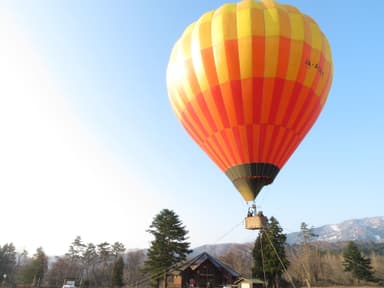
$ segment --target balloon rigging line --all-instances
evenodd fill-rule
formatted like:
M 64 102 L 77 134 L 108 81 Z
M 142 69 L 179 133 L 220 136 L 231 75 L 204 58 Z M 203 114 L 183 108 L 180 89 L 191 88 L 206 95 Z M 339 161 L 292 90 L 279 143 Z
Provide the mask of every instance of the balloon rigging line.
M 185 260 L 176 263 L 164 269 L 158 270 L 160 271 L 153 275 L 143 279 L 139 281 L 134 284 L 130 285 L 127 286 L 129 287 L 135 287 L 140 284 L 145 283 L 149 281 L 157 279 L 171 269 L 175 268 L 182 265 L 185 262 L 189 260 Z M 231 233 L 237 228 L 245 221 L 243 219 L 242 221 L 234 226 L 228 231 L 218 238 L 217 239 L 214 243 L 218 242 L 220 241 Z
M 267 288 L 266 274 L 265 270 L 264 261 L 264 257 L 262 239 L 264 237 L 262 237 L 264 233 L 261 233 L 260 236 L 260 242 L 261 252 L 262 262 L 262 266 L 264 278 L 264 287 Z
M 230 234 L 242 224 L 244 223 L 244 220 L 241 221 L 241 222 L 235 225 L 229 230 L 221 236 L 214 241 L 213 243 L 216 243 L 220 241 L 224 238 Z
M 286 273 L 288 277 L 290 282 L 291 282 L 292 287 L 296 288 L 296 287 L 291 276 L 282 260 L 276 248 L 273 244 L 273 243 L 269 237 L 268 233 L 265 233 L 266 236 L 271 246 L 283 268 L 284 272 Z

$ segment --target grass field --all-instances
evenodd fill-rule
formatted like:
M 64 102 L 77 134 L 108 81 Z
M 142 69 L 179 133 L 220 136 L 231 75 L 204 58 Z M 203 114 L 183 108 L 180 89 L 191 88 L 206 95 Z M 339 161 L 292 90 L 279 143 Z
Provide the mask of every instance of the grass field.
M 380 287 L 384 287 L 384 286 L 373 285 L 371 286 L 313 286 L 310 288 L 369 288 Z M 304 287 L 300 287 L 303 288 L 307 288 L 306 286 L 302 286 Z

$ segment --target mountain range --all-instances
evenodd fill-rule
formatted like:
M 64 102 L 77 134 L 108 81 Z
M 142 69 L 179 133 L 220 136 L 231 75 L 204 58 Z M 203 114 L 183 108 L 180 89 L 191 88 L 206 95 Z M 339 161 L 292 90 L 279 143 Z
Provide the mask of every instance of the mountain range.
M 317 241 L 335 243 L 333 242 L 356 241 L 371 242 L 380 243 L 384 243 L 384 217 L 373 217 L 369 218 L 347 220 L 337 224 L 326 225 L 319 227 L 314 227 L 311 232 L 318 236 L 314 237 L 312 241 Z M 302 242 L 302 234 L 298 231 L 293 233 L 287 234 L 287 244 L 296 244 Z
M 347 220 L 337 224 L 324 225 L 319 227 L 313 227 L 311 231 L 317 236 L 312 239 L 312 241 L 322 242 L 322 245 L 339 246 L 348 241 L 352 241 L 376 243 L 384 244 L 384 216 Z M 250 242 L 248 243 L 234 243 L 212 244 L 193 247 L 193 251 L 190 257 L 193 257 L 203 252 L 207 252 L 214 257 L 222 257 L 230 251 L 236 252 L 245 255 L 249 255 L 254 246 L 254 242 Z M 299 244 L 303 241 L 301 232 L 295 232 L 287 234 L 287 243 L 290 245 Z M 145 254 L 148 249 L 143 249 Z M 133 249 L 131 252 L 137 251 L 137 249 Z
M 315 227 L 310 231 L 317 235 L 311 240 L 326 243 L 336 243 L 350 241 L 370 242 L 377 243 L 384 243 L 384 217 L 380 216 L 379 217 L 375 217 L 359 219 L 353 219 L 344 221 L 338 224 L 333 224 Z M 254 243 L 230 243 L 222 244 L 202 245 L 193 249 L 193 255 L 197 255 L 205 251 L 215 257 L 219 257 L 224 255 L 229 251 L 236 251 L 245 253 L 249 253 L 253 249 Z M 302 236 L 301 232 L 295 232 L 287 234 L 287 243 L 291 245 L 302 243 Z

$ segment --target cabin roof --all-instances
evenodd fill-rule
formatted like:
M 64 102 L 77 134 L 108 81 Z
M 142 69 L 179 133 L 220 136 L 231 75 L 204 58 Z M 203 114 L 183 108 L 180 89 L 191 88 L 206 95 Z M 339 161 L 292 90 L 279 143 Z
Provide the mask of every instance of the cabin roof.
M 215 267 L 219 269 L 221 268 L 225 270 L 234 277 L 240 277 L 240 274 L 234 270 L 226 264 L 219 260 L 213 257 L 207 253 L 205 252 L 204 252 L 191 259 L 186 261 L 176 268 L 174 272 L 180 272 L 184 271 L 189 268 L 194 271 L 195 270 L 203 263 L 207 260 L 209 260 Z

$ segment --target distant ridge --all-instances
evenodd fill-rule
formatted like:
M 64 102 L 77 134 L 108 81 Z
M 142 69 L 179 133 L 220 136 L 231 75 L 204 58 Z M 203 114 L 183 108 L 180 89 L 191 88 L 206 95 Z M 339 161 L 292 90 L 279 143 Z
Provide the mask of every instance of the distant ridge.
M 326 225 L 319 227 L 313 229 L 314 234 L 319 235 L 313 239 L 314 241 L 331 242 L 329 243 L 348 241 L 361 241 L 366 242 L 368 241 L 376 243 L 384 243 L 384 217 L 380 216 L 376 217 L 372 217 L 368 218 L 347 220 L 337 224 Z M 296 244 L 302 242 L 302 237 L 300 232 L 296 232 L 287 234 L 287 244 Z
M 381 216 L 367 218 L 346 220 L 338 224 L 323 225 L 323 226 L 313 228 L 313 232 L 319 237 L 314 238 L 313 241 L 328 243 L 332 244 L 341 242 L 352 241 L 367 242 L 380 243 L 384 243 L 384 217 Z M 235 243 L 213 244 L 202 245 L 197 247 L 193 247 L 193 253 L 188 257 L 193 257 L 203 252 L 207 252 L 214 257 L 220 257 L 225 255 L 231 251 L 235 251 L 244 255 L 249 255 L 253 248 L 255 242 L 250 242 L 246 243 Z M 287 242 L 289 245 L 300 244 L 302 241 L 302 237 L 300 232 L 295 232 L 287 234 Z M 146 255 L 147 249 L 132 249 L 131 252 L 143 250 Z
M 204 245 L 193 248 L 193 252 L 192 253 L 189 257 L 191 257 L 195 256 L 204 252 L 208 253 L 214 257 L 218 257 L 222 256 L 226 254 L 230 251 L 236 251 L 237 253 L 244 254 L 248 254 L 252 251 L 254 243 L 242 243 L 244 244 L 236 243 L 225 243 L 223 244 L 216 244 Z
M 337 224 L 324 225 L 313 229 L 313 231 L 318 237 L 313 238 L 313 241 L 332 243 L 351 241 L 371 242 L 378 243 L 384 243 L 384 216 L 375 217 L 347 220 Z M 193 248 L 192 257 L 199 254 L 199 253 L 206 252 L 215 257 L 222 257 L 230 251 L 235 251 L 246 254 L 253 250 L 254 242 L 249 243 L 236 243 L 216 244 L 204 245 Z M 302 243 L 302 237 L 300 232 L 295 232 L 287 234 L 287 243 L 290 245 Z

